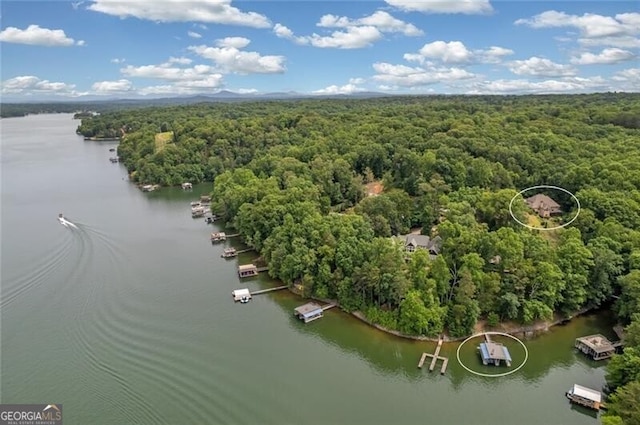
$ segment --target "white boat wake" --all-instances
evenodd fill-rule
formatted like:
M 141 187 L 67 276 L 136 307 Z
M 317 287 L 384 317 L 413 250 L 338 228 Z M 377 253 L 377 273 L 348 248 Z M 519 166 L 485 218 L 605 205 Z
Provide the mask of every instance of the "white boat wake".
M 65 217 L 61 214 L 60 213 L 58 219 L 61 224 L 66 227 L 69 227 L 77 229 L 78 227 L 73 223 L 64 218 Z

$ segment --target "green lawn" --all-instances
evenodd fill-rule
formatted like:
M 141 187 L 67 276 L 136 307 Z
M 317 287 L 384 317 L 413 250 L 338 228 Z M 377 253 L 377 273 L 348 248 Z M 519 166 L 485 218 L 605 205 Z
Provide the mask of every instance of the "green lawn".
M 160 152 L 165 148 L 166 144 L 171 142 L 173 138 L 173 134 L 172 130 L 167 132 L 157 133 L 155 136 L 155 152 Z

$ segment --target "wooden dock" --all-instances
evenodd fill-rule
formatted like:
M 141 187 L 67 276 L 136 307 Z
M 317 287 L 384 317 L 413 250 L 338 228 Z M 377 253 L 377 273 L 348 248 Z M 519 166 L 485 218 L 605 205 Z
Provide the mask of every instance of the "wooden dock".
M 254 295 L 262 294 L 266 293 L 281 290 L 286 289 L 289 287 L 286 285 L 282 285 L 284 286 L 281 286 L 265 289 L 252 292 L 251 293 L 252 297 Z
M 427 357 L 431 358 L 431 361 L 429 367 L 430 372 L 434 370 L 438 360 L 442 360 L 442 366 L 440 371 L 441 375 L 445 373 L 448 363 L 448 358 L 440 356 L 439 355 L 443 342 L 443 338 L 440 338 L 437 345 L 435 352 L 432 354 L 424 352 L 423 353 L 418 364 L 418 368 L 422 368 L 425 362 Z

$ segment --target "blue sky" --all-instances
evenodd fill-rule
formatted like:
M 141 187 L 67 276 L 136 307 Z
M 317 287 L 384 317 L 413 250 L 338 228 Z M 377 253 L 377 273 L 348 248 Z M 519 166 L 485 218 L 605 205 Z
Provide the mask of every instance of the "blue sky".
M 89 96 L 126 98 L 210 94 L 223 90 L 248 93 L 292 91 L 321 94 L 346 94 L 368 91 L 396 93 L 491 94 L 637 91 L 640 87 L 640 15 L 637 2 L 619 1 L 491 1 L 487 0 L 285 1 L 172 0 L 2 1 L 0 39 L 2 99 L 62 99 Z

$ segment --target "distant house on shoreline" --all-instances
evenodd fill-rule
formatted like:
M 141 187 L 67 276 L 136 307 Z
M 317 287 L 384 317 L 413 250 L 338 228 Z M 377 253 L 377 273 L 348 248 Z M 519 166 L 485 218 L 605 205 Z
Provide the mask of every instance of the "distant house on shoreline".
M 540 217 L 544 218 L 548 218 L 553 215 L 563 214 L 560 205 L 547 195 L 541 194 L 537 194 L 533 196 L 525 199 L 525 201 L 529 207 L 535 211 Z

